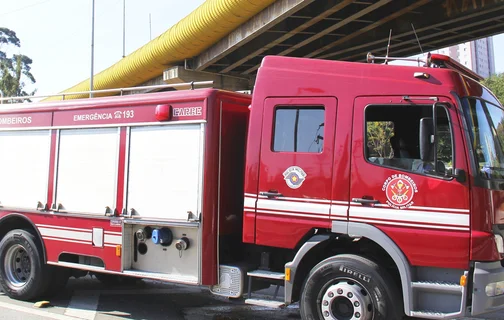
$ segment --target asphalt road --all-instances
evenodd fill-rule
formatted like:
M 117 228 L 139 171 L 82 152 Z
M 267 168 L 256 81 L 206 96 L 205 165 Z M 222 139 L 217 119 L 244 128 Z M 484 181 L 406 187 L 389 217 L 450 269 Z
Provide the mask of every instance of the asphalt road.
M 161 319 L 178 320 L 237 320 L 282 319 L 300 319 L 298 309 L 296 305 L 281 310 L 245 305 L 240 301 L 235 301 L 215 296 L 203 288 L 168 284 L 154 281 L 142 280 L 133 285 L 112 286 L 106 286 L 90 276 L 78 279 L 71 278 L 65 290 L 50 300 L 50 308 L 35 308 L 33 302 L 25 302 L 12 300 L 0 292 L 0 320 L 45 320 L 49 319 L 64 320 L 74 320 L 78 319 L 97 320 L 138 319 L 153 320 Z
M 70 280 L 64 292 L 50 300 L 50 306 L 46 308 L 35 308 L 33 302 L 24 302 L 12 300 L 0 292 L 0 320 L 46 320 L 50 319 L 63 320 L 115 320 L 122 319 L 155 320 L 159 319 L 178 320 L 255 320 L 300 319 L 299 312 L 297 305 L 293 305 L 283 309 L 271 309 L 255 306 L 245 305 L 240 301 L 234 301 L 212 295 L 207 290 L 196 287 L 174 285 L 151 281 L 143 280 L 134 285 L 113 287 L 104 285 L 94 278 L 88 277 Z M 477 318 L 466 318 L 466 320 L 494 319 L 504 319 L 504 312 Z

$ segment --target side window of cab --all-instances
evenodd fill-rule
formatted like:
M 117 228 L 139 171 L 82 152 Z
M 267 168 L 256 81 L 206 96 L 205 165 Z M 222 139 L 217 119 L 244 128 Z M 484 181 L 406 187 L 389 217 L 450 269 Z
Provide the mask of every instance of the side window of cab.
M 274 120 L 274 129 L 272 151 L 277 152 L 291 152 L 314 153 L 322 153 L 324 145 L 324 123 L 325 111 L 323 107 L 319 106 L 279 106 L 275 109 Z
M 364 153 L 367 161 L 373 164 L 421 174 L 434 174 L 443 176 L 452 172 L 453 164 L 453 137 L 448 113 L 445 106 L 436 107 L 436 134 L 437 140 L 436 147 L 423 145 L 422 148 L 421 130 L 426 128 L 428 124 L 432 125 L 432 105 L 389 105 L 368 105 L 365 110 L 365 134 L 366 140 Z M 437 167 L 433 166 L 436 158 Z

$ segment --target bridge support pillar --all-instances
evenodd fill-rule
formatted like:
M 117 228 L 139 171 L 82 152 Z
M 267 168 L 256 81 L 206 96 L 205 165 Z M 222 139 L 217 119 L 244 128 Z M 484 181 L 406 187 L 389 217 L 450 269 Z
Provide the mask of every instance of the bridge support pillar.
M 175 66 L 167 69 L 163 72 L 163 81 L 168 84 L 181 83 L 187 83 L 193 81 L 214 81 L 214 88 L 223 89 L 233 91 L 243 91 L 251 89 L 251 80 L 246 76 L 234 77 L 236 76 L 225 75 L 214 73 L 188 70 L 181 66 Z

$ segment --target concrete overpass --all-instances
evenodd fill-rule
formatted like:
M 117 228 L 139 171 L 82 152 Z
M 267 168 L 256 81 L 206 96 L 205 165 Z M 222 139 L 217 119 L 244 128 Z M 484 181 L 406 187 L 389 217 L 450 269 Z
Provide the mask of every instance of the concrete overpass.
M 420 48 L 414 34 L 412 24 L 415 29 L 424 52 L 467 41 L 504 32 L 504 0 L 444 0 L 440 1 L 420 0 L 415 1 L 401 0 L 358 1 L 280 0 L 275 3 L 211 47 L 192 59 L 188 59 L 186 64 L 193 70 L 224 74 L 251 75 L 258 69 L 261 59 L 266 55 L 283 55 L 338 60 L 365 61 L 366 53 L 370 51 L 378 55 L 385 53 L 390 30 L 392 29 L 391 54 L 395 56 L 406 56 L 420 53 Z
M 216 87 L 234 90 L 252 89 L 255 74 L 264 55 L 278 55 L 352 61 L 365 61 L 366 53 L 371 51 L 376 55 L 384 55 L 391 31 L 390 56 L 410 56 L 421 52 L 418 40 L 424 52 L 504 32 L 504 0 L 304 0 L 248 0 L 247 5 L 253 3 L 254 7 L 226 9 L 234 18 L 235 26 L 230 26 L 226 15 L 212 14 L 210 22 L 203 20 L 200 33 L 180 42 L 180 52 L 169 59 L 160 55 L 151 58 L 158 64 L 150 66 L 147 62 L 135 67 L 136 73 L 129 73 L 138 79 L 124 80 L 128 76 L 126 72 L 119 72 L 121 61 L 104 72 L 109 73 L 108 77 L 116 79 L 94 89 L 102 89 L 126 85 L 131 86 L 206 80 L 214 80 Z M 185 18 L 176 27 L 183 28 L 183 23 L 190 24 L 189 18 L 198 23 L 198 14 L 203 15 L 206 6 L 231 5 L 232 0 L 209 0 L 189 16 Z M 154 45 L 161 47 L 160 41 L 169 42 L 176 31 L 170 30 L 133 54 L 147 61 L 150 56 L 141 56 L 142 51 L 154 51 Z M 67 91 L 83 91 L 89 88 L 89 82 L 85 81 Z M 113 68 L 123 77 L 118 79 Z

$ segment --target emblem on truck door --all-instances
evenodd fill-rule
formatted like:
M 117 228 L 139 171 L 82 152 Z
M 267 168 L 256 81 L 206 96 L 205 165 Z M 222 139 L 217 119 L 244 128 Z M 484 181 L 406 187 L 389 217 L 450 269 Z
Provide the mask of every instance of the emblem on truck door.
M 300 188 L 303 183 L 307 175 L 303 170 L 303 169 L 297 166 L 291 166 L 284 171 L 283 175 L 286 182 L 287 186 L 293 189 L 295 189 Z
M 385 180 L 384 185 L 383 183 L 382 191 L 385 191 L 387 199 L 387 204 L 392 207 L 396 209 L 400 209 L 407 208 L 413 205 L 413 201 L 414 194 L 418 192 L 417 186 L 411 177 L 403 174 L 394 174 Z

